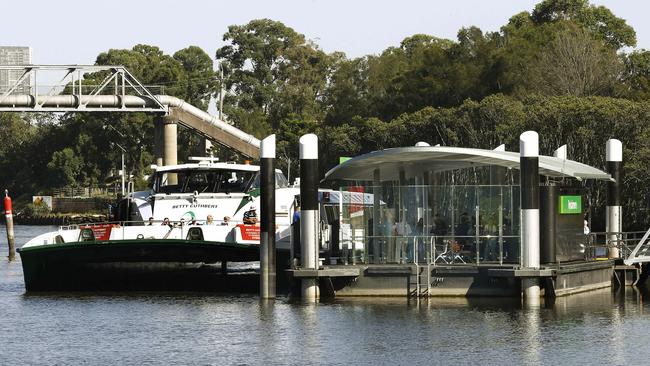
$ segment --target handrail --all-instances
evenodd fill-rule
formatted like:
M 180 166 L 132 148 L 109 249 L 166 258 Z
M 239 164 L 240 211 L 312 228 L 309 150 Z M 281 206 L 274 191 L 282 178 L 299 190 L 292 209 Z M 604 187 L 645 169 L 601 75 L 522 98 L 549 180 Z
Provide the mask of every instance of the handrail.
M 385 254 L 384 259 L 388 258 L 397 262 L 404 261 L 410 262 L 419 256 L 414 254 L 412 258 L 407 258 L 412 254 L 408 245 L 412 245 L 414 250 L 424 244 L 426 249 L 427 242 L 429 245 L 429 256 L 428 260 L 435 266 L 443 254 L 451 250 L 452 241 L 459 239 L 469 239 L 470 245 L 473 245 L 472 250 L 451 254 L 452 257 L 451 262 L 458 260 L 465 263 L 463 256 L 469 254 L 476 259 L 477 265 L 481 262 L 500 263 L 504 263 L 504 251 L 501 246 L 493 247 L 495 258 L 490 260 L 483 258 L 486 254 L 482 249 L 486 248 L 482 243 L 483 240 L 499 239 L 499 235 L 426 235 L 368 235 L 363 238 L 369 241 L 378 240 L 382 248 L 381 252 Z M 439 239 L 446 243 L 450 247 L 441 254 L 436 255 L 436 251 L 435 244 Z M 388 253 L 387 247 L 389 240 L 401 241 L 401 243 L 395 243 L 395 245 L 407 245 L 405 248 L 395 248 L 395 253 Z M 501 238 L 508 239 L 519 239 L 520 235 L 502 235 Z M 356 247 L 352 245 L 352 255 L 353 263 L 356 259 Z M 350 237 L 347 241 L 352 244 L 355 242 L 355 237 Z M 519 253 L 519 245 L 517 245 L 516 253 Z M 446 259 L 441 259 L 446 263 L 448 263 Z
M 627 265 L 632 265 L 633 263 L 644 262 L 648 262 L 650 261 L 650 257 L 646 257 L 647 259 L 648 260 L 639 261 L 635 260 L 635 258 L 639 252 L 642 247 L 644 246 L 650 235 L 650 228 L 649 228 L 639 242 L 636 247 L 632 250 L 630 254 L 623 262 Z

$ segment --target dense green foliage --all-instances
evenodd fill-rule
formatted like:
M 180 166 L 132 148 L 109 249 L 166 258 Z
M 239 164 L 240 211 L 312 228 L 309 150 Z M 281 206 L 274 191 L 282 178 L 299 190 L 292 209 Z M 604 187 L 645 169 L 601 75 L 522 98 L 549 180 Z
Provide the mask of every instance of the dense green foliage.
M 223 115 L 234 125 L 261 138 L 272 132 L 278 134 L 281 168 L 297 158 L 297 139 L 304 133 L 316 132 L 320 137 L 323 171 L 337 163 L 339 156 L 349 156 L 393 146 L 407 146 L 421 140 L 434 144 L 491 148 L 503 143 L 516 152 L 519 133 L 532 128 L 540 133 L 542 153 L 547 154 L 566 142 L 572 159 L 603 168 L 605 140 L 612 137 L 623 140 L 625 149 L 625 214 L 628 222 L 649 223 L 650 197 L 649 148 L 644 144 L 650 134 L 646 121 L 650 120 L 650 51 L 629 50 L 636 45 L 636 31 L 606 8 L 589 4 L 588 0 L 544 0 L 529 12 L 516 13 L 498 31 L 486 32 L 472 26 L 460 29 L 454 41 L 417 33 L 378 54 L 351 59 L 341 52 L 327 54 L 305 36 L 279 22 L 267 19 L 253 20 L 247 24 L 230 26 L 222 39 L 227 43 L 215 52 L 225 77 L 220 81 L 210 56 L 194 45 L 168 56 L 155 46 L 139 45 L 127 50 L 112 49 L 97 56 L 96 64 L 124 64 L 143 84 L 157 86 L 156 92 L 178 96 L 204 110 L 222 87 L 226 90 Z M 153 116 L 144 114 L 70 114 L 57 118 L 46 115 L 0 114 L 0 168 L 4 171 L 0 183 L 18 193 L 31 193 L 66 185 L 104 185 L 119 166 L 119 150 L 116 143 L 127 149 L 127 168 L 137 179 L 147 172 L 146 167 L 153 162 Z M 180 131 L 179 156 L 181 161 L 193 152 L 199 140 L 187 131 Z M 594 185 L 594 203 L 600 207 L 605 197 L 601 186 Z M 86 75 L 87 80 L 101 80 L 102 74 Z M 291 164 L 293 177 L 297 171 L 297 164 Z

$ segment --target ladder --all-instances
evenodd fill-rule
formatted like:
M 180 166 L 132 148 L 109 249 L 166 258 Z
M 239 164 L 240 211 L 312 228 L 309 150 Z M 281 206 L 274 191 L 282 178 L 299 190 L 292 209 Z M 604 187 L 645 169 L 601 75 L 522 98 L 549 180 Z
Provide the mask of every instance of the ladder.
M 414 256 L 413 254 L 414 261 L 415 273 L 411 272 L 409 283 L 409 297 L 417 298 L 428 297 L 430 296 L 431 284 L 431 255 L 432 251 L 429 251 L 429 255 L 426 258 L 425 264 L 421 264 L 418 257 L 418 251 L 419 243 L 414 239 Z

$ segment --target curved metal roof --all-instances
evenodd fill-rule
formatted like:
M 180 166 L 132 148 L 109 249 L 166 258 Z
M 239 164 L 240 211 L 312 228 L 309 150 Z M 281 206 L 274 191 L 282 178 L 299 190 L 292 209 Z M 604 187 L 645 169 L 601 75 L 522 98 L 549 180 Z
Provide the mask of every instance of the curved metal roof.
M 407 177 L 418 175 L 425 171 L 437 172 L 481 166 L 495 165 L 510 168 L 519 169 L 520 159 L 520 154 L 515 152 L 453 147 L 418 147 L 391 148 L 362 155 L 349 160 L 333 168 L 325 174 L 325 180 L 372 180 L 374 169 L 380 169 L 381 181 L 398 180 L 400 170 L 404 169 Z M 552 177 L 572 177 L 580 180 L 587 179 L 612 180 L 611 176 L 602 170 L 571 160 L 539 155 L 539 171 L 541 175 Z

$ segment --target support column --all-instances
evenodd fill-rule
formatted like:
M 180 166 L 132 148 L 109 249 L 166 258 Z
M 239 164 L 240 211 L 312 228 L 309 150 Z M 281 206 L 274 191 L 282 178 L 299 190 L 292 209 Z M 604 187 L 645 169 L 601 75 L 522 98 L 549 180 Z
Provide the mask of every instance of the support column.
M 163 152 L 164 160 L 163 162 L 165 166 L 177 164 L 177 122 L 170 118 L 165 118 L 164 121 L 163 140 L 164 142 Z M 169 185 L 177 184 L 177 175 L 174 173 L 168 173 L 167 181 Z
M 540 238 L 539 215 L 539 140 L 537 132 L 531 131 L 526 131 L 520 135 L 520 163 L 521 207 L 521 231 L 522 253 L 522 266 L 525 268 L 531 268 L 535 269 L 540 267 Z M 522 287 L 525 302 L 529 305 L 539 305 L 540 299 L 540 287 L 538 278 L 526 278 L 522 280 Z
M 430 241 L 429 237 L 431 230 L 431 221 L 432 217 L 431 208 L 429 205 L 430 174 L 427 170 L 426 170 L 422 175 L 422 185 L 421 190 L 422 194 L 423 222 L 422 231 L 418 234 L 423 236 L 418 239 L 419 245 L 423 249 L 417 248 L 424 256 L 421 260 L 425 260 L 426 263 L 430 263 L 432 259 L 429 245 Z
M 318 165 L 318 137 L 314 134 L 306 134 L 299 139 L 300 177 L 301 219 L 301 261 L 303 269 L 318 269 L 318 248 L 317 244 L 318 234 L 317 230 L 318 216 L 318 184 L 319 180 Z M 319 292 L 317 283 L 317 279 L 313 278 L 302 279 L 302 298 L 306 301 L 315 301 L 319 296 Z
M 260 151 L 261 157 L 260 177 L 261 195 L 260 203 L 261 209 L 260 246 L 260 292 L 261 298 L 266 299 L 276 298 L 276 263 L 275 222 L 275 168 L 276 142 L 275 135 L 270 135 L 261 141 L 261 147 Z
M 606 231 L 610 233 L 619 233 L 622 229 L 621 221 L 622 217 L 622 209 L 620 201 L 620 186 L 623 178 L 622 169 L 622 142 L 616 139 L 609 139 L 606 145 L 606 168 L 608 172 L 615 181 L 607 181 L 607 195 L 606 218 Z M 608 236 L 609 246 L 609 258 L 619 258 L 618 240 L 620 235 L 613 234 Z
M 382 251 L 381 244 L 384 238 L 380 238 L 381 232 L 381 212 L 380 207 L 381 199 L 381 189 L 380 170 L 376 168 L 373 172 L 373 225 L 372 229 L 373 241 L 372 239 L 373 247 L 373 263 L 378 264 L 381 260 L 381 255 Z
M 164 147 L 164 139 L 163 134 L 165 117 L 161 116 L 155 117 L 154 126 L 154 150 L 155 164 L 159 167 L 163 166 Z
M 405 202 L 406 191 L 405 187 L 407 183 L 405 169 L 399 169 L 399 181 L 398 198 L 399 204 L 397 222 L 396 226 L 398 231 L 396 241 L 396 252 L 395 254 L 397 263 L 407 263 L 407 246 L 408 238 L 405 238 L 406 232 L 406 207 Z

